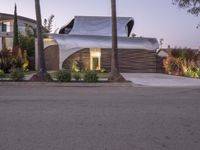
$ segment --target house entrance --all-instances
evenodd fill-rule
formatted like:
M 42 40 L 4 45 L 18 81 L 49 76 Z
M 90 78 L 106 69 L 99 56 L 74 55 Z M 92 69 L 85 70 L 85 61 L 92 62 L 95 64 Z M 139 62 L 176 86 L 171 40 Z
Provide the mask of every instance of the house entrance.
M 101 49 L 99 48 L 91 48 L 90 51 L 90 70 L 100 70 L 101 68 Z

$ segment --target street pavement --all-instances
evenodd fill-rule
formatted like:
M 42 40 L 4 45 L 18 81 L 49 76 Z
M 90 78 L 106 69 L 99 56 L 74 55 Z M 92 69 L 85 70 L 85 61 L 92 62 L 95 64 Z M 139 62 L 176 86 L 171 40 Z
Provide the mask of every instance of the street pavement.
M 32 86 L 21 85 L 19 86 L 0 86 L 0 150 L 200 150 L 200 87 L 168 88 L 158 87 L 86 87 Z

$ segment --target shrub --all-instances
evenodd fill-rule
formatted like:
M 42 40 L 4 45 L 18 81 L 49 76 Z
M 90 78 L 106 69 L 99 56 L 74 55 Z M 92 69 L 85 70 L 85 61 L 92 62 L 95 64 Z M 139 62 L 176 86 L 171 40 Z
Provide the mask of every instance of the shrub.
M 71 64 L 71 71 L 74 72 L 81 72 L 85 71 L 85 67 L 82 61 L 78 60 L 74 60 Z
M 105 68 L 103 68 L 99 71 L 102 73 L 106 73 L 107 72 Z
M 12 68 L 22 68 L 23 62 L 23 60 L 19 57 L 13 57 L 12 60 Z
M 4 78 L 5 76 L 5 75 L 4 71 L 0 69 L 0 78 Z
M 77 81 L 78 81 L 82 78 L 81 77 L 80 73 L 73 73 L 73 78 Z
M 28 57 L 32 57 L 35 56 L 35 40 L 34 36 L 28 33 L 26 36 L 21 34 L 19 34 L 20 48 L 23 50 L 27 50 L 27 55 Z
M 185 72 L 185 76 L 193 78 L 200 78 L 200 68 L 194 68 L 192 69 L 191 68 L 187 69 L 187 71 Z
M 13 69 L 10 74 L 10 78 L 15 81 L 18 81 L 23 80 L 25 75 L 24 74 L 23 70 L 21 69 Z
M 168 57 L 162 61 L 164 62 L 163 63 L 165 70 L 168 74 L 179 75 L 183 75 L 191 77 L 197 77 L 196 73 L 197 63 L 197 55 L 196 51 L 189 49 L 168 49 Z
M 61 82 L 70 82 L 71 80 L 71 75 L 68 71 L 64 70 L 58 70 L 60 71 L 56 72 L 56 79 Z
M 84 76 L 84 81 L 87 82 L 97 82 L 98 80 L 98 76 L 96 72 L 94 71 L 89 71 L 85 73 Z
M 178 66 L 175 59 L 169 58 L 165 59 L 164 58 L 163 63 L 164 67 L 166 72 L 169 74 L 177 74 L 174 72 L 177 72 L 178 68 Z
M 196 71 L 198 78 L 200 78 L 200 67 L 198 67 Z
M 0 69 L 2 69 L 5 73 L 9 73 L 9 72 L 12 67 L 12 56 L 10 51 L 6 49 L 7 50 L 4 50 L 0 51 Z
M 18 49 L 15 49 L 15 52 L 13 52 L 13 54 L 10 51 L 10 50 L 5 49 L 5 50 L 0 51 L 0 69 L 1 69 L 6 73 L 8 73 L 12 70 L 10 69 L 17 68 L 22 68 L 24 61 L 22 57 L 20 56 L 16 56 L 12 55 L 15 53 L 17 53 L 22 50 Z M 20 52 L 19 54 L 21 55 Z M 18 54 L 14 54 L 16 55 Z

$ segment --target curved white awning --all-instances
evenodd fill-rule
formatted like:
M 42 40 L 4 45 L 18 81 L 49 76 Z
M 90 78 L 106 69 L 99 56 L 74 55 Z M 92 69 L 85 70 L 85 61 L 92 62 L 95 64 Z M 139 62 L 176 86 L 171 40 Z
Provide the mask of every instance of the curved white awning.
M 76 35 L 85 35 L 104 36 L 112 36 L 112 21 L 111 17 L 93 16 L 76 16 L 70 23 L 63 27 L 61 29 L 59 33 L 63 34 Z M 128 37 L 130 34 L 132 30 L 134 23 L 134 22 L 133 18 L 129 17 L 117 17 L 117 28 L 118 36 L 121 37 Z

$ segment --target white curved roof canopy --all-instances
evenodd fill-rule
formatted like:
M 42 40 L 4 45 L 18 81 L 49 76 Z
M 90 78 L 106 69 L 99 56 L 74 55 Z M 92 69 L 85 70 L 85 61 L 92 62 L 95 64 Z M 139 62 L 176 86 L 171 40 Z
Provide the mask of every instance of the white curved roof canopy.
M 109 36 L 96 36 L 80 35 L 76 35 L 58 34 L 49 34 L 49 36 L 57 41 L 58 45 L 60 45 L 65 46 L 66 50 L 76 47 L 83 48 L 112 48 L 112 38 Z M 155 50 L 159 47 L 157 39 L 153 38 L 145 38 L 135 37 L 131 38 L 125 37 L 118 37 L 118 48 L 123 49 L 136 49 Z
M 103 17 L 85 16 L 76 16 L 69 24 L 61 28 L 62 29 L 58 32 L 61 34 L 78 35 L 88 35 L 107 36 L 112 36 L 112 22 L 111 17 Z M 117 20 L 118 36 L 121 37 L 128 37 L 130 34 L 134 24 L 134 22 L 133 18 L 129 17 L 118 17 Z

